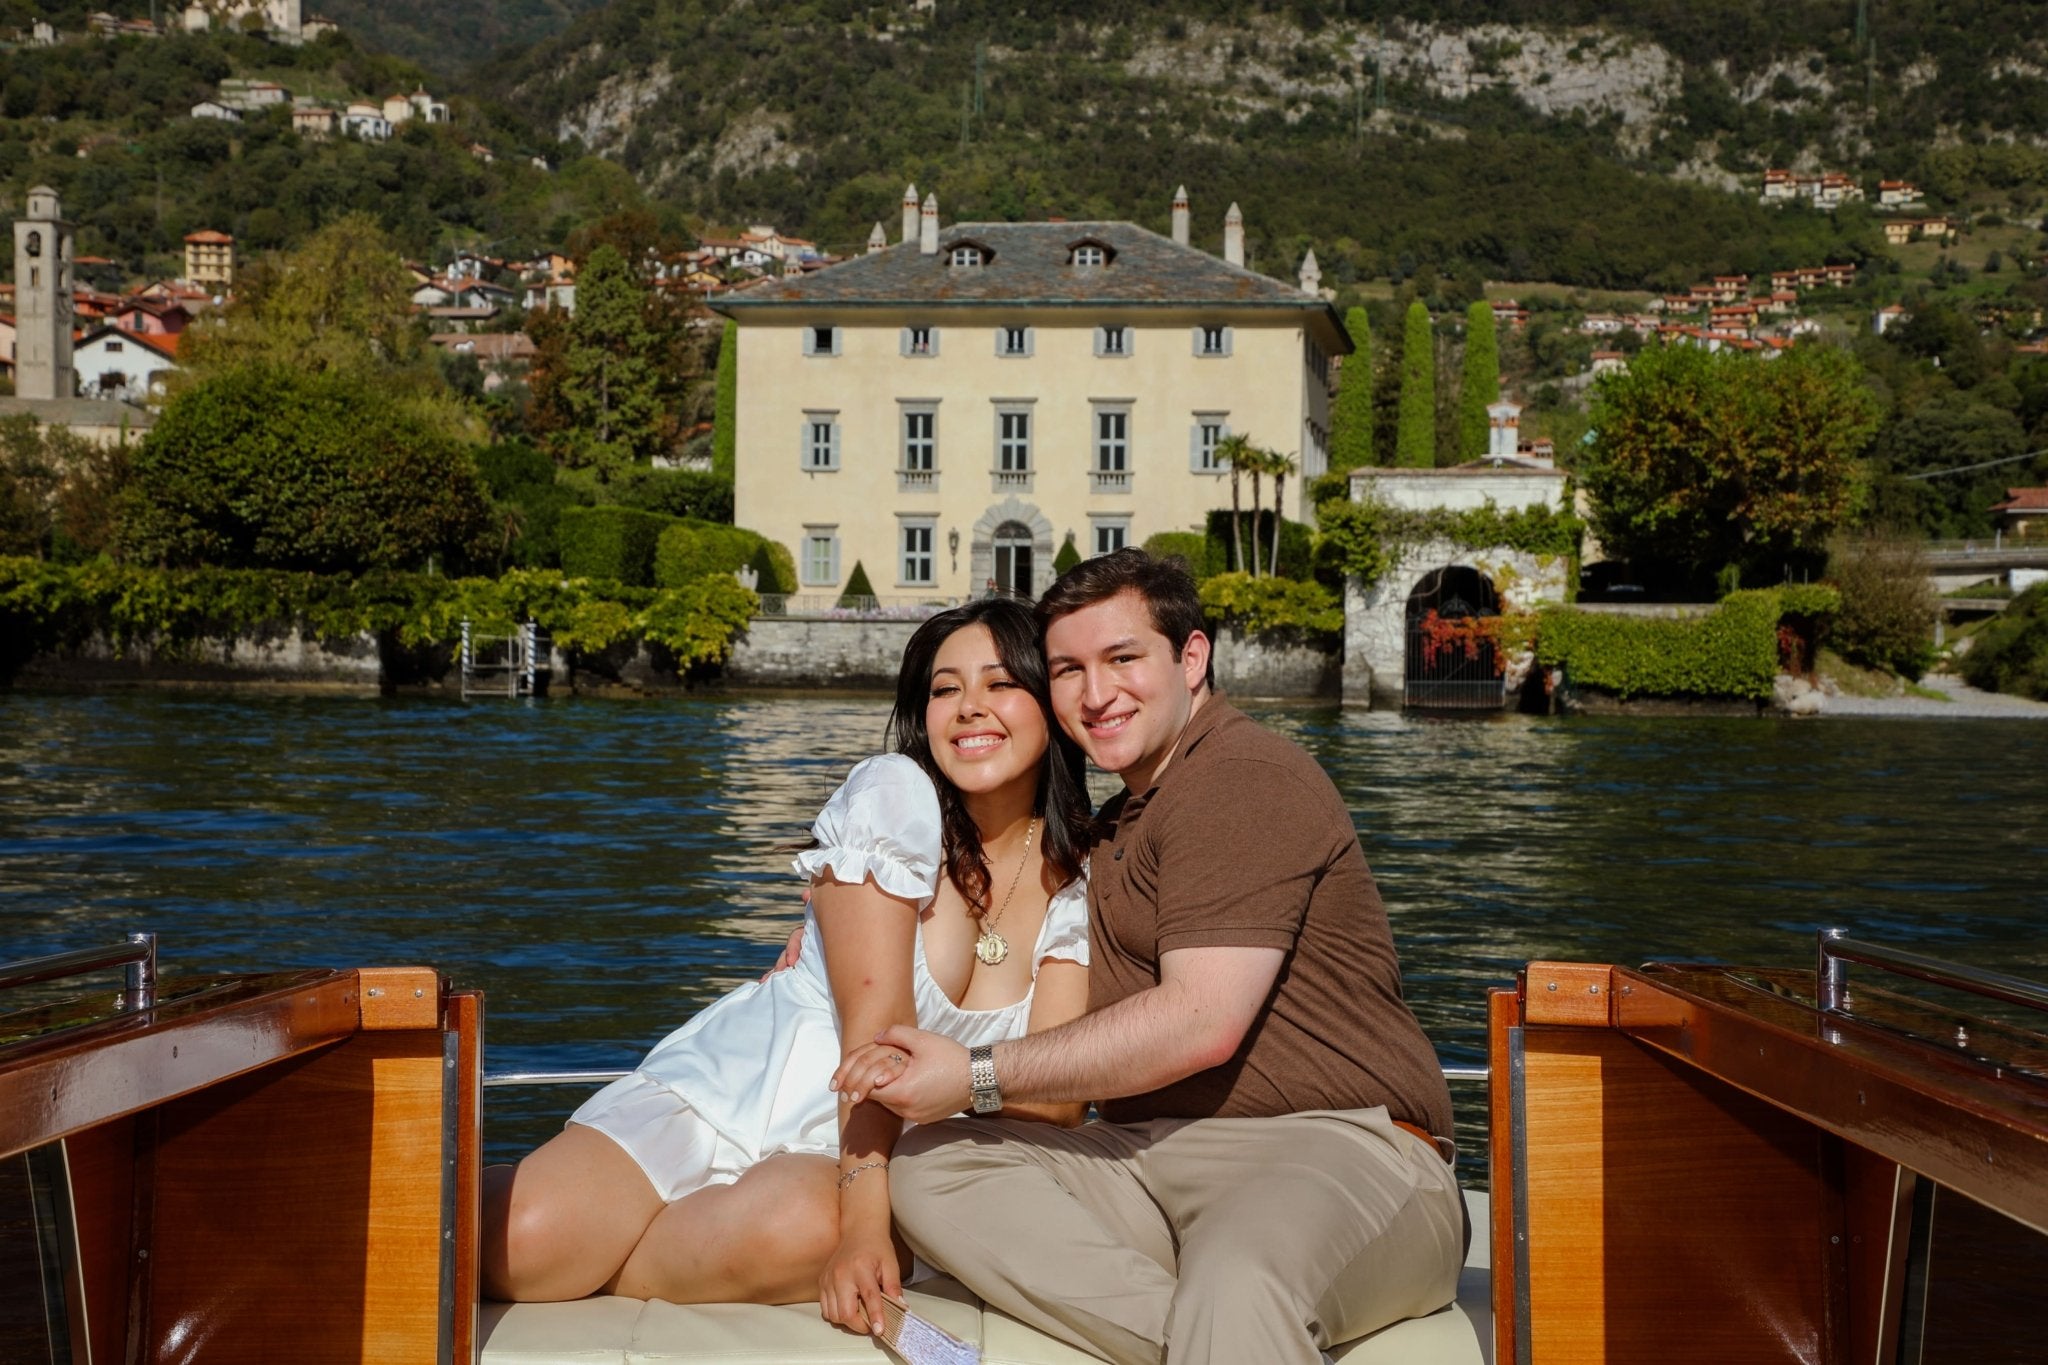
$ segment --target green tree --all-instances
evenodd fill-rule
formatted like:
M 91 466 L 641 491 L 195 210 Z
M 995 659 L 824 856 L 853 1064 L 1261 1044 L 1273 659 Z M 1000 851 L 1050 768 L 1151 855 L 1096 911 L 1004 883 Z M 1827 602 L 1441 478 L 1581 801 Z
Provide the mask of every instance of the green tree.
M 1468 306 L 1457 428 L 1458 447 L 1453 456 L 1460 462 L 1485 455 L 1489 442 L 1488 407 L 1499 400 L 1499 351 L 1495 319 L 1490 304 L 1481 298 Z
M 738 328 L 728 319 L 723 326 L 716 364 L 716 401 L 713 422 L 712 471 L 729 482 L 736 478 L 737 400 L 738 377 L 737 368 Z
M 1052 566 L 1055 576 L 1063 575 L 1082 561 L 1073 533 L 1069 532 L 1066 536 L 1059 551 L 1055 555 Z
M 1734 566 L 1749 577 L 1774 578 L 1789 557 L 1816 555 L 1858 508 L 1863 489 L 1859 461 L 1877 428 L 1877 407 L 1852 356 L 1832 348 L 1804 345 L 1767 361 L 1732 351 L 1713 353 L 1692 346 L 1645 350 L 1626 373 L 1602 379 L 1591 414 L 1598 437 L 1580 457 L 1579 474 L 1592 499 L 1598 535 L 1610 551 L 1627 560 L 1669 566 L 1696 583 Z
M 260 263 L 240 276 L 235 301 L 218 320 L 206 319 L 189 330 L 181 345 L 182 378 L 192 382 L 250 364 L 269 364 L 306 372 L 340 371 L 405 376 L 418 391 L 438 391 L 438 380 L 426 338 L 411 309 L 412 278 L 387 234 L 366 214 L 352 214 L 315 233 L 300 249 L 273 263 Z
M 876 595 L 862 562 L 857 560 L 836 605 L 841 609 L 852 610 L 865 610 L 874 604 Z
M 1246 570 L 1249 561 L 1245 551 L 1241 527 L 1241 478 L 1256 458 L 1256 448 L 1245 434 L 1233 432 L 1223 437 L 1217 444 L 1216 457 L 1228 465 L 1231 471 L 1231 570 Z
M 566 325 L 566 341 L 550 393 L 565 420 L 547 436 L 553 455 L 566 467 L 594 467 L 604 480 L 667 448 L 673 436 L 673 421 L 663 401 L 659 359 L 664 341 L 649 321 L 649 291 L 617 248 L 607 243 L 596 248 L 578 272 L 576 307 Z
M 258 361 L 209 375 L 175 396 L 138 451 L 120 525 L 120 543 L 129 558 L 175 566 L 208 565 L 340 573 L 423 567 L 431 560 L 461 560 L 489 552 L 493 538 L 489 502 L 470 449 L 365 375 L 338 371 L 312 373 Z
M 1436 411 L 1434 337 L 1428 310 L 1419 299 L 1409 304 L 1405 319 L 1395 464 L 1401 467 L 1428 468 L 1436 464 Z
M 1353 307 L 1346 311 L 1344 323 L 1355 350 L 1343 360 L 1338 391 L 1332 406 L 1332 426 L 1329 471 L 1339 473 L 1373 464 L 1373 373 L 1369 317 L 1363 307 Z

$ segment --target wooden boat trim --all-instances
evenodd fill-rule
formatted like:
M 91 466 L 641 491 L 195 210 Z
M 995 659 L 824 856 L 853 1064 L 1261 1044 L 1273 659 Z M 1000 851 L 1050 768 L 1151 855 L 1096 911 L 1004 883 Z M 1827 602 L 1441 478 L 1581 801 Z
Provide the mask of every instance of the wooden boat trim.
M 1724 972 L 1667 971 L 1640 972 L 1616 968 L 1613 1004 L 1615 1027 L 1653 1049 L 1691 1064 L 1775 1106 L 2014 1218 L 2039 1232 L 2048 1233 L 2048 1087 L 2025 1075 L 1997 1075 L 1933 1046 L 1764 992 Z
M 271 1064 L 349 1038 L 362 1026 L 357 973 L 324 970 L 280 974 L 223 983 L 140 1010 L 0 1049 L 0 1157 L 140 1111 Z

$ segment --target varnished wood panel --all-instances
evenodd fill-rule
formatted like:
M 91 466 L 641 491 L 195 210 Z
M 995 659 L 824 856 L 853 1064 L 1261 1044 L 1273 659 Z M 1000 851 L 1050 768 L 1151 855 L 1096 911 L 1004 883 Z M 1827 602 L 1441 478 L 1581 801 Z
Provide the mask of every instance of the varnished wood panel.
M 1727 973 L 1700 970 L 1638 973 L 1616 968 L 1616 1023 L 1627 1035 L 1765 1100 L 1821 1128 L 2000 1210 L 2041 1232 L 2048 1233 L 2048 1085 L 2021 1072 L 1995 1070 L 1946 1046 L 1905 1037 L 1841 1016 L 1822 1017 L 1810 1004 L 1762 991 Z
M 1527 1023 L 1603 1027 L 1609 1024 L 1612 968 L 1603 964 L 1539 962 L 1531 962 L 1522 977 L 1525 983 L 1523 1014 Z
M 1510 1030 L 1522 1023 L 1517 990 L 1496 988 L 1488 994 L 1488 1025 L 1490 1185 L 1491 1288 L 1495 1338 L 1494 1360 L 1509 1365 L 1514 1362 L 1517 1320 L 1514 1198 L 1515 1169 L 1513 1164 Z
M 1806 1361 L 1825 1359 L 1831 1273 L 1827 1251 L 1832 1203 L 1818 1133 L 1773 1108 L 1608 1030 L 1527 1027 L 1524 1031 L 1529 1333 L 1533 1365 Z
M 0 1049 L 0 1154 L 22 1151 L 332 1042 L 356 1032 L 359 1020 L 355 973 L 308 972 L 237 982 L 177 1002 Z
M 1912 1219 L 1915 1174 L 1853 1144 L 1843 1144 L 1845 1238 L 1847 1242 L 1848 1365 L 1892 1365 L 1898 1358 L 1898 1336 Z
M 481 1048 L 484 998 L 481 992 L 451 992 L 447 997 L 446 1026 L 457 1038 L 455 1076 L 451 1079 L 456 1088 L 454 1269 L 452 1302 L 454 1362 L 468 1362 L 476 1357 L 480 1304 Z
M 2048 1356 L 2048 1333 L 2044 1333 L 2041 1310 L 2048 1299 L 2048 1237 L 1950 1190 L 1942 1189 L 1934 1196 L 1926 1269 L 1926 1291 L 1921 1361 L 1926 1365 L 2036 1365 Z
M 163 1106 L 156 1153 L 150 1295 L 142 1344 L 145 1358 L 170 1364 L 205 1363 L 432 1361 L 436 1356 L 440 1316 L 444 1058 L 439 1031 L 366 1033 L 315 1056 L 287 1062 Z
M 121 1365 L 127 1334 L 130 1271 L 136 1260 L 132 1221 L 136 1152 L 134 1119 L 125 1117 L 82 1131 L 65 1141 L 79 1254 L 77 1281 L 80 1291 L 77 1307 L 89 1348 L 91 1365 Z
M 362 1027 L 366 1030 L 404 1029 L 430 1029 L 439 1027 L 442 991 L 439 976 L 431 967 L 360 968 Z

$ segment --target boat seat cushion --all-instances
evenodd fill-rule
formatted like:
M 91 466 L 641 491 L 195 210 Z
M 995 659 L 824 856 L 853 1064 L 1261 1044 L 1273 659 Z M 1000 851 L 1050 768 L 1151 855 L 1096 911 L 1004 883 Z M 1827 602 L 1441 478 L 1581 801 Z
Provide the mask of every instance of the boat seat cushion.
M 826 1325 L 813 1304 L 779 1307 L 727 1304 L 681 1306 L 659 1301 L 601 1297 L 560 1304 L 483 1304 L 481 1365 L 874 1365 L 894 1359 L 870 1341 Z M 1483 1365 L 1492 1358 L 1487 1195 L 1466 1191 L 1475 1234 L 1455 1303 L 1428 1317 L 1401 1322 L 1334 1349 L 1330 1355 L 1347 1365 Z M 945 1330 L 982 1347 L 985 1365 L 1089 1365 L 1095 1358 L 1053 1340 L 983 1304 L 956 1282 L 942 1276 L 906 1291 L 910 1308 Z

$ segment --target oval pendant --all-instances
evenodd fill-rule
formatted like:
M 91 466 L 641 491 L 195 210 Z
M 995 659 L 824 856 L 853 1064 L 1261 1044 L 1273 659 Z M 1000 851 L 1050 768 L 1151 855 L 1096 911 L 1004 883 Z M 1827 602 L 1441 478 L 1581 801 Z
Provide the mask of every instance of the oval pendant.
M 1009 949 L 1007 942 L 1001 935 L 992 931 L 984 931 L 978 939 L 975 949 L 976 956 L 984 965 L 993 966 L 998 965 L 1006 959 Z

